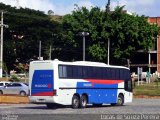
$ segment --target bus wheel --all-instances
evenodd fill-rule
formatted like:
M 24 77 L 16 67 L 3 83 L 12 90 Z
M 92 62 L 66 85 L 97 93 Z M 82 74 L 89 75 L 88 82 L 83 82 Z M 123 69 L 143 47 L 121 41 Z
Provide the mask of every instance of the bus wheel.
M 86 95 L 82 95 L 80 99 L 80 107 L 82 108 L 86 108 L 87 104 L 87 99 Z
M 79 108 L 80 104 L 80 100 L 78 96 L 76 95 L 74 95 L 72 99 L 72 108 L 75 109 Z
M 124 103 L 124 96 L 120 94 L 118 97 L 117 105 L 120 106 L 122 106 Z

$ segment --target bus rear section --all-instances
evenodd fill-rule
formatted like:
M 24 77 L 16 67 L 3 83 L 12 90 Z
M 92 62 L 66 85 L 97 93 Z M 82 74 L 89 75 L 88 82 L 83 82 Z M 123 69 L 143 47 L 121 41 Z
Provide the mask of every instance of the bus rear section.
M 56 102 L 56 92 L 57 92 L 55 88 L 54 79 L 54 67 L 53 62 L 41 61 L 34 61 L 30 63 L 29 78 L 29 82 L 30 94 L 29 98 L 30 102 L 35 103 L 52 103 Z

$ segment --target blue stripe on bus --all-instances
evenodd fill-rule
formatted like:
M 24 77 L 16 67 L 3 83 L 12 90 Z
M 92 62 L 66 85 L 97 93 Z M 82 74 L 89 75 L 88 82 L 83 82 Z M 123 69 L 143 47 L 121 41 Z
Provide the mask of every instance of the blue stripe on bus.
M 31 89 L 31 95 L 34 96 L 34 95 L 37 96 L 52 96 L 53 91 L 54 87 L 53 80 L 54 82 L 54 76 L 53 72 L 55 71 L 51 70 L 35 70 L 33 75 Z
M 94 86 L 92 86 L 92 83 L 88 82 L 80 82 L 78 83 L 77 84 L 77 88 L 89 88 L 87 89 L 77 89 L 76 92 L 81 95 L 84 93 L 86 93 L 87 94 L 89 99 L 88 103 L 90 104 L 94 103 L 98 104 L 103 103 L 109 104 L 110 103 L 116 103 L 117 101 L 118 84 L 94 84 Z M 95 89 L 97 88 L 108 88 L 106 89 Z M 90 88 L 95 88 L 93 89 L 88 89 Z M 117 89 L 113 89 L 113 88 L 117 88 Z M 109 89 L 110 88 L 112 89 Z

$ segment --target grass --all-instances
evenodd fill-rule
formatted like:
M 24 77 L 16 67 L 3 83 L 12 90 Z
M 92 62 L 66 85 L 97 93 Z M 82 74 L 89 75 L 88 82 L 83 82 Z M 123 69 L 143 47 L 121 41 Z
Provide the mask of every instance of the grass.
M 155 82 L 151 82 L 153 83 L 147 84 L 145 83 L 141 85 L 141 83 L 138 87 L 137 83 L 133 90 L 134 95 L 139 95 L 154 96 L 160 96 L 160 81 L 159 83 Z

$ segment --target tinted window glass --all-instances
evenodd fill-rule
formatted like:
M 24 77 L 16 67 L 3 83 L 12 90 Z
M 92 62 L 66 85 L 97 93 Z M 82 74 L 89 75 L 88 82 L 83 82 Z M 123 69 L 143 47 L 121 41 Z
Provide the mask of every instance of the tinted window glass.
M 115 69 L 113 67 L 111 70 L 111 79 L 115 79 L 116 74 L 115 73 Z
M 79 66 L 78 69 L 78 76 L 79 80 L 81 78 L 83 78 L 83 71 L 81 66 Z
M 66 78 L 67 76 L 67 70 L 66 66 L 62 65 L 60 65 L 59 68 L 59 77 L 62 78 Z
M 10 83 L 5 83 L 5 85 L 8 85 Z
M 15 87 L 20 87 L 22 85 L 18 83 L 13 83 L 12 86 Z
M 73 78 L 72 73 L 72 66 L 67 66 L 67 71 L 66 69 L 67 74 L 67 78 Z
M 0 86 L 3 86 L 3 83 L 0 83 Z
M 7 87 L 12 87 L 13 85 L 12 84 L 8 84 Z
M 118 69 L 116 69 L 116 79 L 120 80 L 118 79 L 120 79 L 120 70 Z
M 63 70 L 62 66 L 59 66 L 59 76 L 60 78 L 63 77 Z
M 112 79 L 112 72 L 110 68 L 106 68 L 107 72 L 107 74 L 106 79 Z
M 76 79 L 80 78 L 78 76 L 78 66 L 75 66 L 72 68 L 73 72 L 73 78 L 78 78 Z
M 123 73 L 124 73 L 122 68 L 121 70 L 120 68 L 120 79 L 123 80 L 124 80 L 124 76 Z
M 132 89 L 132 81 L 125 81 L 125 89 L 126 91 L 130 91 L 131 93 Z
M 87 67 L 88 79 L 92 79 L 93 77 L 93 67 Z
M 130 74 L 129 70 L 125 69 L 115 68 L 96 67 L 90 66 L 84 66 L 68 65 L 59 65 L 59 76 L 60 78 L 77 79 L 96 79 L 113 80 L 123 80 L 127 81 L 130 80 Z

